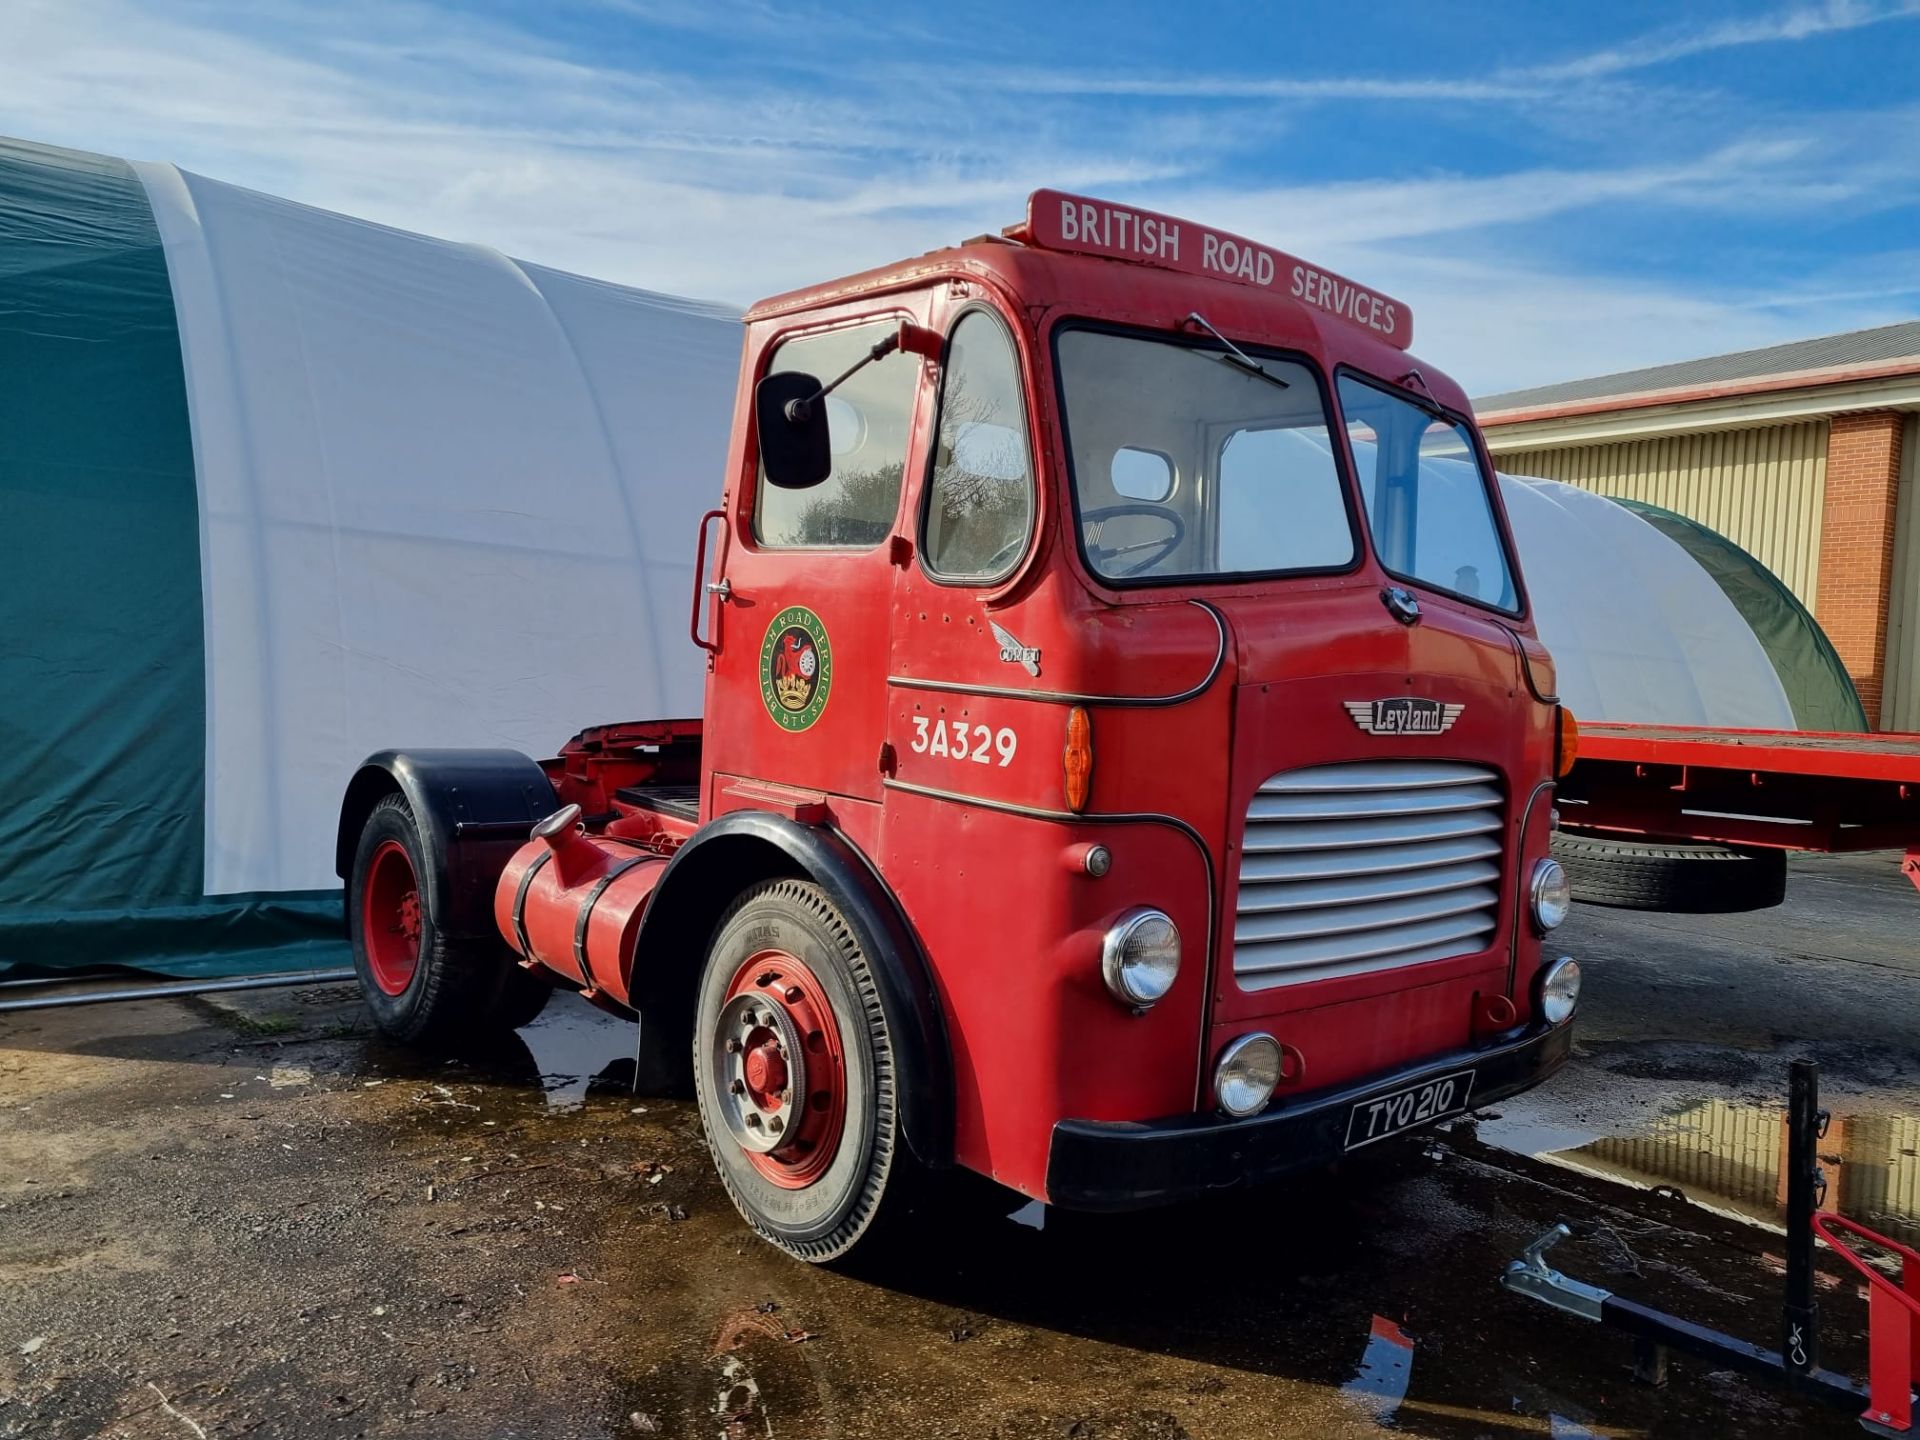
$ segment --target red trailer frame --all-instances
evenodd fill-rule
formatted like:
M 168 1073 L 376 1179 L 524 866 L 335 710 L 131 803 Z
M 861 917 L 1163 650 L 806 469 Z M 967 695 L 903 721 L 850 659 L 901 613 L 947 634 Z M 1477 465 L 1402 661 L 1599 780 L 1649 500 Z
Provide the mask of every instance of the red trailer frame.
M 1578 762 L 1561 784 L 1557 801 L 1564 823 L 1581 829 L 1808 852 L 1906 851 L 1903 872 L 1920 887 L 1920 734 L 1868 734 L 1729 729 L 1591 722 L 1581 727 Z

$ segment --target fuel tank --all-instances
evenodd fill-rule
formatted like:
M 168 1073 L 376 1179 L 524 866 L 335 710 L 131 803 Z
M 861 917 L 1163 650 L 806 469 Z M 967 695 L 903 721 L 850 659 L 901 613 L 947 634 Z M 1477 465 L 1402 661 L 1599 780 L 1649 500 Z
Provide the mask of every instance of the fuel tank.
M 494 899 L 495 920 L 500 933 L 517 953 L 569 981 L 627 1004 L 633 949 L 645 907 L 668 859 L 620 842 L 585 834 L 578 805 L 567 805 L 535 827 L 532 839 L 511 857 L 498 882 Z

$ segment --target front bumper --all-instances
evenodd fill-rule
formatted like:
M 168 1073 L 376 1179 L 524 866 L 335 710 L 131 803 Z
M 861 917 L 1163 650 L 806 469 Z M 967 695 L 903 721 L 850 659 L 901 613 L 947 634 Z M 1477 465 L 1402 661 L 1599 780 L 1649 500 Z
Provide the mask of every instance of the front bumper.
M 1053 1128 L 1047 1178 L 1048 1201 L 1065 1209 L 1124 1210 L 1164 1203 L 1211 1191 L 1329 1165 L 1344 1154 L 1351 1109 L 1357 1103 L 1467 1069 L 1476 1073 L 1468 1101 L 1471 1110 L 1530 1088 L 1559 1070 L 1571 1051 L 1572 1021 L 1557 1026 L 1535 1025 L 1516 1038 L 1491 1047 L 1458 1051 L 1413 1067 L 1335 1091 L 1304 1097 L 1239 1121 L 1208 1113 L 1150 1122 L 1059 1121 Z

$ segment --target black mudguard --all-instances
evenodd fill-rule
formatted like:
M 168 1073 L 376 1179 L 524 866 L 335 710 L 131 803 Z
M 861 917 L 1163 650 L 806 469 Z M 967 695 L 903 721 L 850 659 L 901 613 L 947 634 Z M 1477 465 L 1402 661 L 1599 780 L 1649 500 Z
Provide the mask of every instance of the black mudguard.
M 496 933 L 492 913 L 493 890 L 508 859 L 528 838 L 531 825 L 558 808 L 558 799 L 541 767 L 522 753 L 504 749 L 381 751 L 367 758 L 351 780 L 343 800 L 336 842 L 336 872 L 346 879 L 367 816 L 386 794 L 404 794 L 429 852 L 428 901 L 438 930 L 449 937 L 476 937 Z
M 867 858 L 840 832 L 760 811 L 734 811 L 708 824 L 675 854 L 653 892 L 637 941 L 632 997 L 643 1018 L 642 1074 L 658 1073 L 661 1046 L 674 1047 L 673 1065 L 690 1049 L 691 993 L 719 916 L 746 886 L 774 876 L 801 876 L 816 883 L 847 918 L 872 966 L 903 1082 L 900 1088 L 902 1129 L 913 1154 L 927 1166 L 953 1163 L 953 1076 L 947 1037 L 929 962 L 899 903 Z M 646 1031 L 652 1016 L 672 1017 L 657 1043 Z

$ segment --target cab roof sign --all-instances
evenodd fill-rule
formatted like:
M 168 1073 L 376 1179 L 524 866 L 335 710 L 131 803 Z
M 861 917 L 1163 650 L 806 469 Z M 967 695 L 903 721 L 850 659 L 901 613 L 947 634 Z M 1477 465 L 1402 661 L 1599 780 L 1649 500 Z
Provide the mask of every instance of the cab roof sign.
M 1363 328 L 1403 351 L 1412 343 L 1411 309 L 1402 302 L 1339 275 L 1257 242 L 1170 216 L 1052 190 L 1039 190 L 1031 194 L 1024 240 L 1039 248 L 1119 259 L 1273 291 Z

